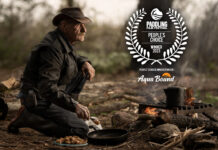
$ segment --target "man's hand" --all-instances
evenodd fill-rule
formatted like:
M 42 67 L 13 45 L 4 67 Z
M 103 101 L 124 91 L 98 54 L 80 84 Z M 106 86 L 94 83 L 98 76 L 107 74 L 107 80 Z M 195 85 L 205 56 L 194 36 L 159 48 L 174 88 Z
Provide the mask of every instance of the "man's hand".
M 90 116 L 90 113 L 87 107 L 82 105 L 78 103 L 77 105 L 76 103 L 76 108 L 75 113 L 79 116 L 77 117 L 81 118 L 85 120 L 89 120 Z
M 90 80 L 90 81 L 94 78 L 95 74 L 95 70 L 92 66 L 92 65 L 87 62 L 85 62 L 82 66 L 82 71 L 85 78 L 87 72 L 88 74 L 88 80 Z

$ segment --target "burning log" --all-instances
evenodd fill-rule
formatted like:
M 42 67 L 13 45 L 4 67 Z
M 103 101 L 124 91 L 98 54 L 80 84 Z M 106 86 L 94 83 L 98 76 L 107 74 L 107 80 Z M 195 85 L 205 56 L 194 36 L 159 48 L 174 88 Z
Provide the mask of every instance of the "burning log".
M 213 121 L 214 121 L 218 122 L 218 110 L 216 109 L 211 109 L 213 110 L 203 112 L 204 115 Z
M 148 114 L 139 114 L 138 116 L 138 120 L 155 120 L 157 118 L 155 116 Z
M 213 131 L 218 133 L 218 122 L 210 121 L 197 118 L 190 118 L 192 117 L 177 114 L 173 114 L 165 112 L 160 112 L 158 115 L 157 120 L 155 121 L 160 122 L 169 123 L 177 125 L 180 128 L 185 128 L 189 127 L 190 128 L 194 128 L 202 126 L 204 126 L 206 130 Z

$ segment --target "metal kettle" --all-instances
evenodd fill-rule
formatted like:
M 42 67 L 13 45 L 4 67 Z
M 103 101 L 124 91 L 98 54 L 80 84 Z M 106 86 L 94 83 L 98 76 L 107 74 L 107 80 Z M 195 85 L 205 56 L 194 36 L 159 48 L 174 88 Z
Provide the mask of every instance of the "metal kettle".
M 186 89 L 183 87 L 178 87 L 174 86 L 176 87 L 169 87 L 165 89 L 164 90 L 164 91 L 166 95 L 166 101 L 167 107 L 171 107 L 184 106 L 185 97 L 185 93 Z

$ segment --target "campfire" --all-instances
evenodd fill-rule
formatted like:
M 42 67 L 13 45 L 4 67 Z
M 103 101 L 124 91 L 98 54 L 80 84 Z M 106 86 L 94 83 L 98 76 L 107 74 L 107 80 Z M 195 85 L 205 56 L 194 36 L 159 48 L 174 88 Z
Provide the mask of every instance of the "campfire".
M 214 111 L 215 109 L 212 104 L 210 104 L 195 102 L 197 100 L 194 96 L 193 89 L 191 88 L 171 87 L 164 90 L 166 95 L 166 102 L 162 102 L 157 104 L 153 104 L 143 103 L 139 104 L 139 120 L 145 123 L 151 123 L 155 127 L 157 127 L 155 132 L 151 132 L 151 137 L 160 141 L 158 142 L 166 142 L 162 136 L 168 134 L 170 130 L 174 129 L 178 132 L 175 134 L 180 136 L 180 142 L 185 140 L 187 137 L 184 139 L 183 135 L 180 135 L 181 133 L 185 134 L 187 128 L 194 128 L 194 130 L 199 130 L 206 131 L 209 133 L 203 133 L 199 134 L 191 132 L 193 139 L 188 139 L 193 141 L 193 142 L 185 141 L 188 146 L 192 146 L 197 143 L 204 144 L 208 144 L 213 147 L 216 140 L 212 134 L 218 135 L 218 115 Z M 176 133 L 172 132 L 171 134 L 173 135 Z M 171 143 L 175 142 L 175 138 Z M 208 139 L 206 142 L 204 138 Z M 150 122 L 147 121 L 150 120 Z M 168 144 L 163 144 L 166 145 Z
M 157 108 L 151 107 L 146 107 L 144 111 L 145 114 L 154 115 L 152 116 L 157 116 L 158 114 L 157 110 L 156 112 Z
M 176 114 L 180 114 L 187 115 L 199 113 L 204 113 L 207 111 L 211 111 L 209 110 L 213 108 L 212 104 L 198 103 L 193 101 L 196 99 L 193 95 L 193 90 L 192 88 L 188 88 L 184 90 L 185 95 L 181 97 L 181 93 L 176 93 L 178 94 L 172 93 L 174 94 L 172 98 L 172 95 L 169 96 L 167 95 L 167 99 L 166 102 L 164 102 L 156 104 L 149 104 L 143 103 L 139 104 L 139 114 L 147 114 L 151 115 L 156 116 L 161 112 L 166 112 Z M 176 101 L 177 99 L 177 102 L 174 102 L 174 100 Z M 172 91 L 175 92 L 175 90 Z M 167 91 L 166 93 L 167 94 Z M 181 98 L 178 98 L 179 97 Z

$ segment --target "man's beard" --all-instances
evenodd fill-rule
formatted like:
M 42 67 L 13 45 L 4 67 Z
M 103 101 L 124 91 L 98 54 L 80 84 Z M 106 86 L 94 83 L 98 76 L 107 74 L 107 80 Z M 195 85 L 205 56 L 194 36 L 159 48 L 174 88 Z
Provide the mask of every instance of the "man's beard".
M 84 41 L 85 37 L 85 33 L 80 33 L 78 36 L 78 40 L 80 41 Z

